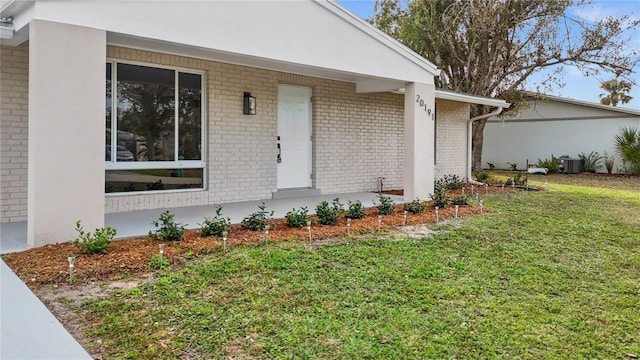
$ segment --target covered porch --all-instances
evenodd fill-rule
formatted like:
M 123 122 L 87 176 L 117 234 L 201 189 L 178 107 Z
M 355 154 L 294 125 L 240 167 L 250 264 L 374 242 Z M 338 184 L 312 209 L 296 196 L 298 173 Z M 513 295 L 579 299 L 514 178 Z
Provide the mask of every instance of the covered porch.
M 196 206 L 178 207 L 168 210 L 176 215 L 175 221 L 186 224 L 188 229 L 195 229 L 199 228 L 198 224 L 203 222 L 204 217 L 213 217 L 218 206 L 222 206 L 222 215 L 231 219 L 232 224 L 238 224 L 247 216 L 257 211 L 259 206 L 263 201 L 267 206 L 267 210 L 274 210 L 274 218 L 284 218 L 287 212 L 295 208 L 307 207 L 310 214 L 315 214 L 315 206 L 322 201 L 330 202 L 337 197 L 345 206 L 349 201 L 361 201 L 365 207 L 374 207 L 379 194 L 371 192 L 352 193 L 329 194 L 313 196 L 260 200 Z M 105 215 L 105 226 L 109 226 L 117 230 L 116 238 L 120 239 L 137 236 L 145 236 L 153 227 L 150 222 L 157 220 L 163 209 L 152 209 L 111 213 Z M 24 251 L 30 248 L 27 241 L 27 224 L 25 220 L 19 222 L 5 223 L 0 226 L 0 254 Z M 389 195 L 396 204 L 404 202 L 402 196 Z M 74 225 L 70 223 L 67 228 L 72 229 Z

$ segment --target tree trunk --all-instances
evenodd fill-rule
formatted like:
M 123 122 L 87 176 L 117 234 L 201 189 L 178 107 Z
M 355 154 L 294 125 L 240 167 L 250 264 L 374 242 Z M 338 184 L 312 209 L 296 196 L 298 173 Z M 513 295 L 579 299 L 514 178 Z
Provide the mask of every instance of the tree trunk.
M 473 122 L 472 133 L 472 171 L 477 172 L 482 170 L 482 157 L 483 141 L 483 137 L 484 129 L 488 118 L 484 118 Z

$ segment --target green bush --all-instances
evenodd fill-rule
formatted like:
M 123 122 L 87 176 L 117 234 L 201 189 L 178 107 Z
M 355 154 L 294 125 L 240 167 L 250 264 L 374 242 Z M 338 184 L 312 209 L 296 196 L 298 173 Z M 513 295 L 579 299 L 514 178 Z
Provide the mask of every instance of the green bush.
M 543 159 L 545 160 L 538 159 L 537 167 L 544 168 L 548 169 L 549 173 L 557 173 L 559 170 L 560 163 L 560 159 L 552 155 L 551 154 L 551 159 Z
M 302 207 L 297 210 L 295 208 L 290 211 L 286 214 L 285 218 L 289 227 L 295 228 L 299 228 L 305 226 L 308 220 L 308 211 L 307 207 Z
M 160 254 L 154 254 L 151 258 L 151 259 L 147 261 L 147 265 L 150 269 L 155 270 L 160 270 L 166 268 L 170 266 L 170 260 L 165 257 L 161 257 Z
M 230 218 L 226 218 L 222 217 L 221 213 L 222 207 L 218 206 L 216 210 L 216 214 L 213 218 L 209 218 L 205 217 L 203 223 L 198 225 L 202 226 L 201 227 L 201 237 L 222 237 L 224 231 L 229 229 L 231 225 Z
M 614 137 L 614 141 L 616 149 L 620 156 L 623 162 L 623 169 L 628 174 L 640 174 L 640 128 L 624 127 L 620 129 L 620 133 Z
M 474 176 L 476 179 L 478 181 L 482 183 L 487 183 L 491 178 L 491 174 L 488 172 L 485 171 L 475 172 Z
M 510 178 L 507 178 L 505 181 L 504 185 L 506 186 L 515 185 L 514 183 L 514 179 Z
M 394 209 L 394 205 L 395 205 L 391 198 L 391 197 L 383 195 L 384 194 L 379 194 L 378 197 L 378 202 L 376 205 L 376 207 L 381 215 L 389 215 L 393 214 Z
M 331 225 L 335 224 L 338 220 L 340 215 L 343 211 L 343 205 L 340 203 L 338 198 L 333 200 L 332 205 L 325 201 L 320 202 L 316 207 L 316 214 L 319 219 L 319 223 L 323 225 Z
M 457 196 L 452 199 L 452 204 L 454 205 L 458 205 L 462 206 L 470 204 L 469 203 L 469 197 L 466 195 L 459 195 L 461 196 Z
M 601 166 L 602 157 L 597 151 L 593 151 L 588 154 L 581 153 L 577 156 L 583 161 L 584 170 L 587 172 L 596 172 L 597 168 Z
M 439 206 L 437 207 L 443 208 L 447 206 L 449 204 L 450 198 L 448 194 L 448 189 L 444 186 L 438 186 L 434 188 L 434 193 L 429 195 L 434 204 L 434 206 Z
M 241 223 L 241 226 L 246 229 L 254 231 L 263 231 L 266 229 L 267 221 L 272 219 L 274 212 L 273 210 L 269 212 L 266 209 L 266 205 L 263 201 L 258 207 L 259 211 L 251 214 L 243 219 Z
M 155 239 L 163 239 L 167 241 L 178 241 L 182 240 L 183 235 L 185 231 L 186 226 L 180 223 L 176 223 L 174 220 L 175 214 L 169 213 L 169 211 L 164 211 L 166 212 L 161 213 L 159 219 L 152 222 L 151 224 L 158 228 L 154 231 L 149 231 L 148 236 Z
M 604 156 L 604 164 L 608 174 L 611 174 L 612 173 L 615 161 L 615 156 L 613 156 L 609 154 L 605 151 Z
M 77 238 L 71 242 L 83 253 L 88 254 L 106 254 L 110 243 L 116 234 L 116 230 L 110 227 L 107 227 L 96 229 L 94 233 L 84 231 L 81 225 L 81 221 L 77 220 L 75 230 L 79 233 L 78 238 Z
M 513 180 L 516 186 L 517 185 L 525 185 L 526 179 L 525 173 L 523 172 L 519 172 L 515 174 Z
M 427 207 L 426 203 L 417 198 L 411 202 L 403 204 L 403 210 L 407 211 L 413 214 L 416 214 L 425 212 Z
M 444 187 L 449 190 L 454 190 L 461 189 L 464 184 L 463 180 L 458 175 L 452 174 L 446 174 L 440 179 L 436 180 L 434 184 L 436 188 L 440 187 Z
M 354 219 L 360 219 L 364 217 L 365 215 L 365 209 L 361 201 L 358 200 L 354 202 L 349 201 L 348 204 L 348 210 L 346 216 L 347 218 Z

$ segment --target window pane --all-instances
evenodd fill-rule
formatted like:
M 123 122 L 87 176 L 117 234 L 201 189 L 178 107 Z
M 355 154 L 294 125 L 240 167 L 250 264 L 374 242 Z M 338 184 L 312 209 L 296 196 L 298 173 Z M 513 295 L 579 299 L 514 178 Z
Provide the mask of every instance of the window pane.
M 127 64 L 117 64 L 118 124 L 117 145 L 123 147 L 133 155 L 131 160 L 140 161 L 175 161 L 175 155 L 175 71 Z M 115 158 L 118 161 L 129 161 L 130 155 Z
M 105 161 L 111 161 L 111 153 L 110 149 L 111 145 L 111 136 L 112 128 L 111 130 L 112 97 L 111 85 L 112 83 L 112 69 L 111 71 L 112 63 L 106 63 L 106 108 L 105 106 L 106 114 L 106 136 L 105 143 L 106 147 L 105 156 Z
M 142 169 L 140 170 L 107 170 L 105 176 L 106 180 L 105 185 L 105 193 L 141 191 L 153 191 L 183 189 L 203 189 L 203 169 Z
M 201 75 L 195 74 L 179 73 L 179 131 L 179 159 L 190 160 L 201 160 L 201 84 Z

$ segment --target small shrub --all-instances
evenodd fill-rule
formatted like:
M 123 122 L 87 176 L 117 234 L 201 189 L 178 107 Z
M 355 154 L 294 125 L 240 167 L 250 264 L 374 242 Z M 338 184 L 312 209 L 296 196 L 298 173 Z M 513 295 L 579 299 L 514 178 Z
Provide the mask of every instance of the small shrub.
M 413 214 L 416 214 L 425 212 L 427 207 L 426 203 L 422 201 L 419 200 L 421 199 L 416 199 L 409 203 L 405 203 L 403 206 L 403 210 L 407 211 Z
M 170 266 L 170 260 L 165 257 L 161 257 L 160 254 L 155 254 L 147 261 L 147 265 L 150 269 L 155 270 L 160 270 L 166 268 Z
M 241 223 L 241 226 L 246 229 L 254 231 L 264 231 L 266 227 L 268 220 L 271 220 L 274 213 L 274 211 L 266 211 L 266 205 L 263 201 L 258 207 L 259 211 L 251 214 L 243 219 Z
M 480 171 L 482 172 L 477 172 L 473 175 L 475 176 L 476 180 L 482 183 L 487 183 L 491 177 L 491 176 L 492 175 L 485 171 Z
M 148 236 L 155 239 L 162 239 L 168 241 L 178 241 L 182 240 L 183 235 L 185 231 L 186 226 L 180 223 L 176 223 L 174 220 L 175 214 L 169 213 L 169 211 L 165 211 L 160 215 L 159 219 L 152 222 L 151 224 L 158 228 L 154 231 L 149 231 Z
M 495 164 L 488 162 L 487 163 L 489 166 L 490 170 L 495 170 Z
M 640 128 L 635 128 L 630 126 L 621 128 L 619 133 L 614 138 L 615 147 L 622 160 L 622 168 L 626 174 L 632 175 L 633 174 L 640 174 Z
M 584 153 L 581 153 L 577 156 L 583 161 L 584 170 L 587 172 L 591 172 L 595 173 L 598 167 L 602 166 L 601 165 L 602 156 L 596 151 L 591 151 L 588 155 Z
M 308 211 L 307 207 L 302 207 L 297 210 L 295 208 L 288 212 L 285 217 L 288 226 L 294 228 L 299 228 L 305 226 L 308 220 Z
M 504 185 L 507 186 L 514 185 L 514 180 L 511 178 L 507 178 L 505 181 Z
M 552 155 L 551 154 L 551 159 L 543 159 L 545 160 L 538 159 L 537 167 L 544 168 L 548 169 L 549 173 L 556 173 L 559 171 L 560 163 L 560 159 Z
M 615 156 L 611 156 L 606 151 L 604 154 L 604 164 L 608 174 L 611 174 L 614 166 L 615 160 Z
M 448 194 L 448 190 L 446 187 L 440 186 L 441 187 L 436 187 L 433 194 L 430 194 L 430 197 L 434 204 L 434 206 L 439 206 L 437 207 L 443 208 L 447 206 L 449 204 L 450 198 Z
M 378 199 L 379 203 L 375 205 L 381 215 L 389 215 L 393 214 L 394 208 L 394 203 L 391 198 L 391 197 L 383 195 L 384 194 L 380 194 L 378 195 Z
M 203 223 L 198 225 L 202 226 L 201 227 L 201 237 L 222 237 L 224 231 L 229 229 L 231 225 L 230 218 L 226 218 L 222 217 L 221 213 L 222 207 L 218 206 L 216 210 L 216 214 L 213 218 L 209 218 L 205 217 Z
M 72 241 L 75 247 L 79 249 L 82 253 L 89 254 L 106 254 L 110 243 L 116 234 L 116 230 L 110 227 L 97 228 L 94 233 L 84 231 L 81 225 L 81 221 L 77 220 L 75 229 L 78 233 L 78 238 Z
M 332 205 L 325 201 L 320 202 L 316 207 L 316 213 L 319 219 L 319 223 L 323 225 L 332 225 L 336 223 L 340 215 L 343 211 L 343 205 L 340 203 L 338 198 L 333 200 Z
M 365 215 L 365 209 L 361 201 L 358 200 L 354 202 L 349 201 L 348 204 L 348 210 L 346 216 L 347 218 L 354 219 L 360 219 L 364 217 Z
M 458 175 L 452 174 L 447 174 L 437 181 L 441 182 L 441 186 L 445 186 L 448 190 L 455 190 L 460 189 L 464 186 L 464 181 Z
M 470 204 L 469 203 L 469 197 L 466 195 L 461 195 L 459 196 L 455 196 L 452 200 L 452 204 L 454 205 L 458 205 L 462 206 Z
M 518 173 L 514 175 L 513 182 L 514 180 L 515 185 L 524 185 L 526 181 L 526 177 L 524 172 L 518 172 Z
M 511 163 L 510 166 L 512 171 L 517 171 L 517 168 L 518 164 L 516 163 Z

